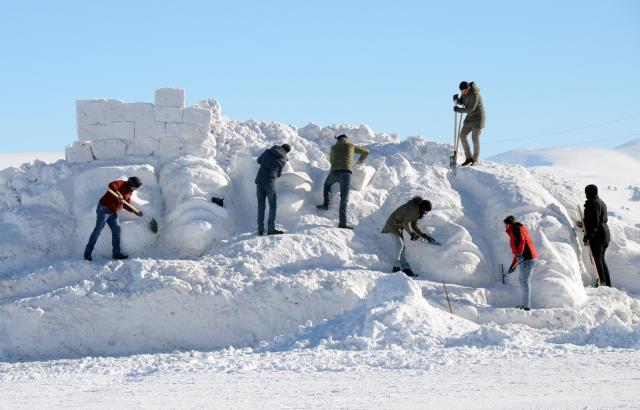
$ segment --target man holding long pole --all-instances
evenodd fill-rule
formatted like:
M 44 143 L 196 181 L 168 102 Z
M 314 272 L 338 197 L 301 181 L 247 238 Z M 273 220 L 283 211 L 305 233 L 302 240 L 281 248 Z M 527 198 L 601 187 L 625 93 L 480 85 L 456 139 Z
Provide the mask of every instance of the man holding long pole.
M 460 135 L 463 144 L 465 155 L 465 160 L 461 166 L 469 165 L 474 166 L 479 164 L 480 144 L 480 137 L 481 131 L 485 126 L 485 113 L 482 99 L 479 88 L 474 82 L 469 83 L 463 80 L 459 86 L 462 96 L 454 95 L 454 111 L 458 113 L 467 113 Z M 474 147 L 472 152 L 467 138 L 469 133 L 471 133 Z M 462 104 L 462 108 L 457 106 Z

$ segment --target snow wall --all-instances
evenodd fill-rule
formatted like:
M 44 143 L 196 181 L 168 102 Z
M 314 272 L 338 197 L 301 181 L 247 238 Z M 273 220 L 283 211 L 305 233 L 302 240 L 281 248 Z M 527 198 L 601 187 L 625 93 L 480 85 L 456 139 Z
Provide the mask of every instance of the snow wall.
M 480 289 L 509 288 L 503 299 L 492 301 L 506 307 L 520 302 L 517 274 L 508 275 L 503 286 L 497 272 L 499 263 L 507 267 L 512 258 L 502 219 L 511 213 L 529 227 L 541 259 L 531 280 L 534 308 L 573 307 L 586 300 L 584 285 L 592 280 L 572 224 L 576 217 L 569 207 L 577 193 L 558 190 L 558 181 L 533 175 L 521 167 L 488 163 L 452 172 L 447 166 L 452 147 L 413 136 L 402 141 L 395 134 L 375 133 L 367 126 L 334 125 L 323 128 L 314 124 L 299 128 L 267 121 L 235 121 L 221 115 L 218 102 L 206 100 L 185 109 L 183 89 L 159 89 L 154 104 L 124 102 L 116 100 L 81 100 L 77 102 L 78 140 L 66 149 L 67 160 L 48 165 L 40 162 L 0 171 L 0 358 L 58 357 L 91 354 L 119 354 L 177 349 L 203 349 L 248 345 L 296 330 L 297 326 L 336 317 L 351 309 L 375 308 L 387 289 L 401 289 L 400 297 L 391 290 L 388 297 L 415 302 L 416 288 L 401 275 L 391 282 L 381 282 L 391 270 L 392 241 L 380 231 L 390 213 L 416 194 L 432 200 L 434 208 L 420 225 L 443 243 L 442 248 L 408 241 L 409 260 L 421 279 Z M 110 261 L 110 229 L 103 230 L 93 263 L 81 261 L 82 251 L 95 222 L 95 206 L 109 181 L 134 175 L 140 176 L 144 185 L 134 194 L 133 203 L 160 223 L 159 235 L 152 234 L 140 218 L 121 212 L 123 250 L 136 259 L 125 261 Z M 319 214 L 314 206 L 321 201 L 322 184 L 329 168 L 328 153 L 336 135 L 343 133 L 371 151 L 365 164 L 354 169 L 348 216 L 356 228 L 353 232 L 336 229 L 337 195 L 329 212 Z M 286 142 L 292 146 L 287 168 L 278 182 L 278 223 L 290 233 L 279 237 L 256 237 L 255 158 L 266 148 Z M 635 228 L 614 225 L 611 258 L 616 258 L 614 277 L 630 291 L 639 292 L 640 236 Z M 211 196 L 224 197 L 224 208 L 210 202 Z

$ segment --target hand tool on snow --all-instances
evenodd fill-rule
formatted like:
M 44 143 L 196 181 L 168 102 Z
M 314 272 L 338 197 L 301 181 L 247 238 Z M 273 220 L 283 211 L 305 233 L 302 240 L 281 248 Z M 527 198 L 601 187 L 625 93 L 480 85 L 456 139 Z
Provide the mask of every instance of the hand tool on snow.
M 460 118 L 458 122 L 458 113 L 454 111 L 454 148 L 453 153 L 450 157 L 450 167 L 455 172 L 457 165 L 457 156 L 459 145 L 460 136 L 462 121 L 462 113 L 460 113 Z
M 149 218 L 147 217 L 143 217 L 147 223 L 149 228 L 153 233 L 157 233 L 158 231 L 158 224 L 154 217 Z M 134 211 L 134 212 L 139 213 L 140 211 L 128 202 L 121 197 L 123 196 L 119 194 L 112 190 L 113 189 L 108 188 L 108 192 L 110 193 L 120 200 Z
M 499 264 L 498 267 L 498 272 L 501 278 L 502 284 L 506 284 L 506 275 L 509 273 L 505 273 L 504 266 L 504 264 Z
M 443 285 L 446 297 L 448 304 L 449 309 L 451 314 L 452 314 L 452 310 L 448 293 L 445 282 L 443 280 Z
M 441 246 L 442 246 L 442 243 L 434 239 L 433 241 L 430 241 L 426 239 L 422 238 L 420 238 L 419 241 L 425 243 L 432 245 Z

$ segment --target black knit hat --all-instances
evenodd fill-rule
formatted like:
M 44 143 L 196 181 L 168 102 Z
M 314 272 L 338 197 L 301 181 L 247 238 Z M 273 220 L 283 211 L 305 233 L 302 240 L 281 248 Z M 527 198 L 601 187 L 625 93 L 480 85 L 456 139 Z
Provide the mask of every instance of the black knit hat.
M 432 210 L 432 205 L 430 201 L 428 200 L 422 200 L 419 205 L 419 208 L 421 212 L 428 212 Z
M 585 194 L 588 199 L 592 199 L 597 197 L 598 195 L 598 188 L 596 185 L 590 184 L 585 187 Z
M 514 216 L 512 215 L 510 215 L 506 217 L 503 222 L 508 225 L 510 225 L 516 222 L 516 220 Z
M 138 177 L 134 176 L 129 178 L 128 177 L 127 184 L 132 188 L 139 188 L 142 184 L 141 180 Z
M 290 145 L 285 143 L 286 144 L 282 144 L 281 147 L 286 153 L 288 153 L 292 150 L 291 149 Z
M 459 88 L 460 90 L 464 90 L 468 88 L 469 88 L 469 83 L 465 81 L 463 81 L 459 84 Z
M 348 138 L 345 134 L 341 134 L 341 135 L 336 136 L 337 141 L 338 140 L 342 138 Z

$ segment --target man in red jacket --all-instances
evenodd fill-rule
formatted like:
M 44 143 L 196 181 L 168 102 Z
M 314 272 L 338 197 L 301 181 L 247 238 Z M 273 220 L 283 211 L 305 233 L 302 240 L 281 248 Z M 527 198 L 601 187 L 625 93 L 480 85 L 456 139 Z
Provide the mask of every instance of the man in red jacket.
M 531 297 L 529 284 L 529 280 L 538 256 L 531 238 L 528 231 L 527 227 L 516 221 L 515 217 L 511 215 L 504 219 L 506 231 L 510 238 L 510 244 L 514 257 L 508 272 L 513 273 L 517 267 L 520 266 L 520 274 L 519 279 L 524 293 L 522 306 L 517 307 L 526 311 L 530 310 L 530 305 Z
M 113 181 L 109 183 L 108 188 L 117 194 L 115 195 L 108 191 L 102 196 L 96 209 L 97 218 L 95 227 L 86 246 L 84 253 L 84 260 L 92 261 L 92 252 L 105 223 L 109 224 L 112 234 L 112 255 L 113 259 L 126 259 L 129 257 L 121 253 L 120 246 L 120 228 L 118 220 L 117 212 L 123 208 L 141 217 L 143 215 L 142 211 L 136 211 L 125 203 L 130 201 L 132 193 L 142 185 L 141 180 L 136 176 L 128 178 L 128 181 L 120 180 Z

